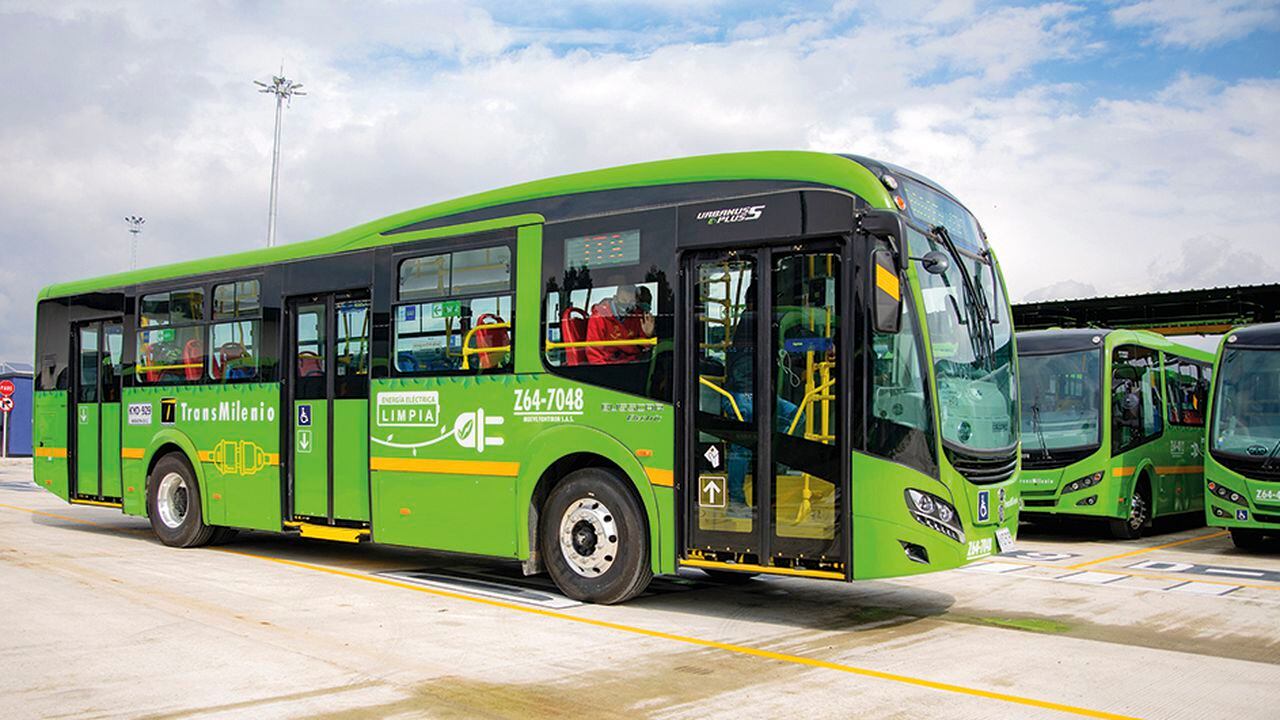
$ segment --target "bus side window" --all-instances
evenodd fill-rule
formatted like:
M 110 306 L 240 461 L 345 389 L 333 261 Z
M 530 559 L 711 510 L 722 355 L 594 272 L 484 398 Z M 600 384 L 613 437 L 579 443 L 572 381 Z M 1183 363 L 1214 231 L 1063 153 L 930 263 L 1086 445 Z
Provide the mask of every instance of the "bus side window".
M 398 303 L 394 309 L 394 368 L 398 375 L 510 372 L 512 368 L 514 327 L 514 298 L 511 288 L 511 247 L 504 244 L 489 247 L 450 252 L 406 259 L 399 266 Z
M 672 400 L 674 312 L 674 260 L 675 210 L 666 209 L 549 225 L 543 243 L 544 310 L 543 353 L 545 363 L 552 372 L 588 383 L 661 400 Z
M 181 384 L 197 382 L 203 378 L 207 352 L 205 337 L 205 292 L 203 288 L 189 288 L 145 295 L 140 299 L 139 328 L 137 334 L 137 350 L 136 381 L 145 384 Z
M 1159 377 L 1160 357 L 1157 351 L 1138 346 L 1125 345 L 1117 347 L 1113 352 L 1112 373 L 1112 442 L 1113 454 L 1123 452 L 1158 436 L 1163 432 L 1163 413 Z
M 1205 402 L 1207 393 L 1207 379 L 1204 374 L 1205 368 L 1199 363 L 1173 355 L 1166 355 L 1165 369 L 1166 381 L 1166 393 L 1168 401 L 1168 419 L 1171 425 L 1203 427 L 1204 423 Z

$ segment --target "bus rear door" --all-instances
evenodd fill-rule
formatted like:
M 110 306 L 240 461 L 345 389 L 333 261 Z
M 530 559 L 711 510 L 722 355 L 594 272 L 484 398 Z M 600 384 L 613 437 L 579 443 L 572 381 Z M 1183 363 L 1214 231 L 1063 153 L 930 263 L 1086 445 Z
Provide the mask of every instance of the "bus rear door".
M 371 313 L 368 291 L 311 295 L 291 299 L 288 304 L 291 356 L 289 399 L 291 460 L 289 464 L 291 513 L 296 521 L 334 525 L 356 525 L 369 522 L 368 404 L 369 386 Z
M 92 501 L 117 503 L 122 496 L 120 456 L 121 445 L 120 406 L 121 387 L 120 370 L 123 345 L 122 324 L 119 319 L 78 323 L 73 332 L 77 367 L 70 415 L 73 441 L 73 497 Z

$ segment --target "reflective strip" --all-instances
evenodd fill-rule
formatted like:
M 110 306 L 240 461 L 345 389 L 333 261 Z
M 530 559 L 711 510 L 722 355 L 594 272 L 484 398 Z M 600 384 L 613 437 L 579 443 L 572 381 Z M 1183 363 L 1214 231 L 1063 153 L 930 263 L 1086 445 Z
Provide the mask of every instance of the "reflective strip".
M 370 470 L 376 470 L 426 473 L 515 477 L 519 475 L 519 463 L 513 462 L 400 458 L 375 457 L 370 459 Z
M 111 502 L 90 500 L 73 498 L 68 501 L 72 504 L 114 508 L 122 508 L 122 504 L 118 502 Z
M 200 462 L 206 462 L 210 463 L 214 462 L 213 451 L 198 451 L 198 458 Z
M 121 459 L 141 459 L 144 457 L 145 453 L 144 449 L 138 448 L 122 448 L 120 453 Z
M 838 572 L 776 567 L 744 563 L 727 563 L 689 558 L 680 560 L 680 565 L 705 568 L 746 571 L 759 573 L 831 579 L 844 580 L 844 574 Z
M 876 284 L 879 289 L 887 294 L 895 301 L 900 300 L 900 282 L 898 277 L 893 272 L 878 264 L 876 266 Z
M 1131 476 L 1136 472 L 1136 467 L 1117 467 L 1112 470 L 1113 477 L 1126 477 Z
M 1203 465 L 1196 466 L 1162 466 L 1156 467 L 1157 473 L 1164 475 L 1199 474 L 1203 474 Z
M 666 487 L 673 487 L 673 471 L 645 467 L 644 470 L 651 484 Z
M 58 447 L 38 447 L 34 449 L 34 454 L 36 457 L 67 458 L 67 449 Z

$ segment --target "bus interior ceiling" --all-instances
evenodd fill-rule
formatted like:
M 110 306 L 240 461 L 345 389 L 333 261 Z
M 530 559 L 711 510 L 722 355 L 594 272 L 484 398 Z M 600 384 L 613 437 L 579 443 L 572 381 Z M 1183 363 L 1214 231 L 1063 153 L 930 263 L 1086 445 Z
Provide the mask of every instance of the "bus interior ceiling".
M 1047 329 L 1092 327 L 1116 329 L 1144 329 L 1168 336 L 1221 334 L 1236 326 L 1280 321 L 1280 284 L 1258 284 L 1062 300 L 1030 302 L 1013 305 L 1014 324 L 1019 331 Z

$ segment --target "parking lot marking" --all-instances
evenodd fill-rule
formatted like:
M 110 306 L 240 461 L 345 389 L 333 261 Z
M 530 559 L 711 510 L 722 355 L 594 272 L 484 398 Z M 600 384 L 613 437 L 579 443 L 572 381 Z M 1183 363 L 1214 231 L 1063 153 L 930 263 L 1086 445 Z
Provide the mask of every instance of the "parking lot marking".
M 1109 573 L 1096 572 L 1092 571 L 1080 571 L 1056 577 L 1055 579 L 1073 583 L 1101 585 L 1112 583 L 1129 577 L 1129 575 L 1117 575 Z
M 632 634 L 802 666 L 818 668 L 897 683 L 1079 716 L 1107 720 L 1138 720 L 1136 717 L 1043 700 L 892 673 L 824 660 L 639 627 L 487 598 L 418 585 L 370 574 L 363 574 L 338 568 L 237 550 L 225 547 L 211 547 L 212 551 L 275 563 L 291 567 L 472 603 Z M 13 505 L 0 504 L 1 507 L 33 514 L 49 516 L 113 530 L 126 530 L 91 521 L 68 517 Z
M 1236 588 L 1242 587 L 1276 592 L 1280 592 L 1280 585 L 1269 585 L 1239 582 L 1230 583 L 1206 579 L 1193 579 L 1186 582 Z M 1135 572 L 1131 570 L 1122 571 L 1105 569 L 1097 569 L 1092 572 L 1159 580 L 1172 580 L 1168 574 L 1163 576 L 1153 573 Z M 1047 563 L 1035 563 L 1023 564 L 1019 563 L 1017 569 L 1023 569 L 1028 566 L 1047 569 L 1062 570 L 1064 566 L 1057 566 Z M 1007 561 L 996 559 L 992 563 L 1006 563 Z M 1037 576 L 1037 579 L 1059 579 L 1057 578 L 1044 578 Z
M 1072 569 L 1080 569 L 1086 567 L 1142 554 L 1153 551 L 1226 536 L 1229 531 L 1220 531 L 1148 547 L 1087 561 L 1068 566 Z

